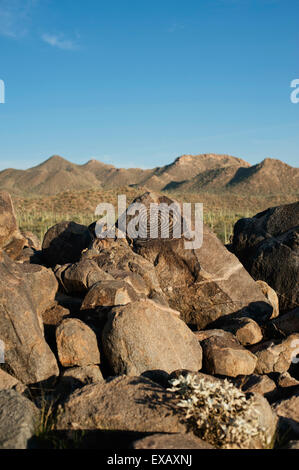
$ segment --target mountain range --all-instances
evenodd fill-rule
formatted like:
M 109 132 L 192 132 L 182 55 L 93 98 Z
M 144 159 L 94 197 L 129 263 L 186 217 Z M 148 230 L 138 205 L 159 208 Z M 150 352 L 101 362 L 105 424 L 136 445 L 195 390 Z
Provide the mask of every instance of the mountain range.
M 76 191 L 91 189 L 116 189 L 123 186 L 140 187 L 152 190 L 185 193 L 195 193 L 203 191 L 212 192 L 221 192 L 225 191 L 246 193 L 259 192 L 264 194 L 285 193 L 299 194 L 299 168 L 292 167 L 278 160 L 268 158 L 255 165 L 251 165 L 242 159 L 227 155 L 211 154 L 202 154 L 198 155 L 183 155 L 177 158 L 172 163 L 165 166 L 148 169 L 133 168 L 129 169 L 120 168 L 95 160 L 91 160 L 82 165 L 72 163 L 57 155 L 51 157 L 42 163 L 26 170 L 7 169 L 0 172 L 0 188 L 7 190 L 16 196 L 30 194 L 45 196 L 58 194 L 67 190 Z

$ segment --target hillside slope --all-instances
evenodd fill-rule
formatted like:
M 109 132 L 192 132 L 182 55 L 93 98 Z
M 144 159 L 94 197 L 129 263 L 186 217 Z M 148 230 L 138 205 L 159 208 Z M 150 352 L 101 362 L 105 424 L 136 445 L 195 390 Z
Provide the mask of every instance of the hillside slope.
M 298 193 L 299 183 L 299 169 L 290 166 L 278 160 L 267 159 L 256 165 L 252 166 L 244 160 L 227 155 L 207 154 L 200 155 L 182 155 L 170 164 L 152 169 L 143 169 L 135 168 L 129 169 L 119 168 L 92 159 L 84 165 L 78 165 L 70 162 L 59 156 L 55 155 L 39 165 L 25 170 L 6 169 L 0 172 L 0 188 L 5 189 L 15 195 L 36 195 L 45 196 L 54 195 L 67 191 L 81 191 L 89 189 L 117 189 L 124 186 L 145 187 L 151 190 L 160 191 L 188 193 L 196 193 L 202 191 L 215 192 L 231 191 L 249 193 L 253 191 L 265 194 L 278 193 Z

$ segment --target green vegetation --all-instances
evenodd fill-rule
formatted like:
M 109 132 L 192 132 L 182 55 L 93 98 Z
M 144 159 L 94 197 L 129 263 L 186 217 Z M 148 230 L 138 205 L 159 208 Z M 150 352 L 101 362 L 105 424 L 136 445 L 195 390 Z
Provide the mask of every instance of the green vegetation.
M 96 220 L 96 216 L 91 212 L 79 212 L 75 213 L 71 212 L 56 212 L 48 211 L 38 212 L 31 210 L 22 211 L 20 209 L 17 213 L 17 220 L 21 231 L 30 231 L 37 235 L 42 242 L 44 235 L 48 229 L 57 223 L 66 220 L 71 220 L 84 225 L 88 225 Z M 204 221 L 217 235 L 223 243 L 228 243 L 233 232 L 234 224 L 241 218 L 253 215 L 247 211 L 240 212 L 236 212 L 225 210 L 204 211 Z
M 12 197 L 20 229 L 33 232 L 42 240 L 45 233 L 50 227 L 63 220 L 71 220 L 81 224 L 88 225 L 96 220 L 95 209 L 100 202 L 107 202 L 113 204 L 117 209 L 117 195 L 126 195 L 129 205 L 135 198 L 145 192 L 147 188 L 135 188 L 126 186 L 113 190 L 104 190 L 92 189 L 74 192 L 68 191 L 54 196 L 26 197 Z M 181 193 L 163 193 L 166 195 L 181 202 L 198 203 L 204 203 L 204 221 L 217 235 L 223 243 L 228 243 L 232 234 L 234 225 L 240 218 L 252 216 L 270 207 L 296 201 L 298 197 L 294 195 L 287 196 L 279 194 L 274 195 L 238 194 L 232 192 L 220 193 L 202 192 L 197 194 Z
M 48 212 L 37 212 L 28 210 L 23 212 L 17 212 L 17 221 L 21 231 L 29 231 L 34 233 L 42 241 L 45 234 L 49 228 L 61 221 L 70 220 L 84 225 L 88 225 L 94 221 L 95 217 L 92 213 L 88 214 L 84 213 L 72 214 L 68 213 Z

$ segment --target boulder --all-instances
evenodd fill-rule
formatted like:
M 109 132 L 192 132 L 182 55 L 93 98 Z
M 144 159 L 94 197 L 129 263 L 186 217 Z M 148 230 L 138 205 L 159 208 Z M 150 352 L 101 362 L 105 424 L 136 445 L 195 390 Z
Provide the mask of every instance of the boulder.
M 137 294 L 145 296 L 149 296 L 150 294 L 150 290 L 143 279 L 140 275 L 134 272 L 130 272 L 117 270 L 111 270 L 110 273 L 113 277 L 114 279 L 123 281 L 129 284 L 134 289 Z
M 257 358 L 257 362 L 255 372 L 258 374 L 265 374 L 273 372 L 277 372 L 282 373 L 288 371 L 289 368 L 299 348 L 299 334 L 289 335 L 287 339 L 281 341 L 275 340 L 261 343 L 250 348 Z
M 80 320 L 78 319 L 68 318 L 63 320 L 57 328 L 56 333 L 57 348 L 59 360 L 63 367 L 84 366 L 100 363 L 100 354 L 96 336 L 92 329 Z
M 142 279 L 146 287 L 146 295 L 164 305 L 168 305 L 164 296 L 159 283 L 155 269 L 152 263 L 132 251 L 126 240 L 122 239 L 98 239 L 94 241 L 89 250 L 83 253 L 82 258 L 87 259 L 92 259 L 106 272 L 110 274 L 114 277 L 116 272 L 123 272 L 132 275 L 136 275 Z
M 72 317 L 77 317 L 80 312 L 81 306 L 83 301 L 81 296 L 77 296 L 73 295 L 71 296 L 61 292 L 57 292 L 56 299 L 59 305 L 60 306 L 69 311 Z
M 167 197 L 148 192 L 135 200 L 134 203 L 143 204 L 146 210 L 140 219 L 139 228 L 139 237 L 131 240 L 128 233 L 128 239 L 136 253 L 151 262 L 155 267 L 159 282 L 165 296 L 171 307 L 181 312 L 182 317 L 186 323 L 198 329 L 202 329 L 221 316 L 238 312 L 249 305 L 253 305 L 262 311 L 272 312 L 272 308 L 259 288 L 243 267 L 236 257 L 227 250 L 216 236 L 204 225 L 203 230 L 203 243 L 201 248 L 188 249 L 185 245 L 186 240 L 183 219 L 171 221 L 172 227 L 181 223 L 183 235 L 181 238 L 174 238 L 172 228 L 168 238 L 162 238 L 161 234 L 156 238 L 150 238 L 148 231 L 148 220 L 150 220 L 150 208 L 152 204 L 164 204 L 168 206 L 177 202 Z M 133 216 L 127 216 L 128 228 Z M 124 214 L 116 224 L 118 225 L 124 219 Z M 161 217 L 157 223 L 161 227 Z M 162 219 L 162 226 L 164 223 L 164 214 Z
M 213 376 L 202 372 L 196 372 L 185 369 L 179 369 L 177 370 L 172 372 L 169 376 L 167 388 L 169 387 L 171 382 L 173 379 L 177 379 L 181 376 L 185 377 L 189 375 L 198 379 L 203 380 L 208 384 L 212 382 L 215 383 L 222 383 L 222 379 Z
M 275 443 L 276 435 L 278 420 L 276 413 L 272 410 L 266 398 L 259 393 L 253 393 L 254 401 L 254 408 L 257 414 L 260 428 L 264 428 L 264 439 L 262 440 L 256 437 L 253 437 L 252 441 L 247 448 L 260 449 L 264 448 L 269 449 L 273 448 Z
M 90 365 L 86 366 L 78 367 L 73 367 L 65 370 L 62 375 L 58 387 L 58 393 L 62 395 L 68 395 L 72 393 L 77 389 L 89 384 L 104 382 L 102 374 L 99 367 L 96 365 Z
M 279 316 L 279 300 L 277 294 L 266 282 L 259 280 L 255 281 L 267 299 L 272 306 L 273 308 L 271 319 L 275 318 Z
M 133 442 L 132 447 L 134 449 L 171 449 L 175 450 L 180 449 L 213 449 L 214 447 L 207 442 L 206 442 L 190 433 L 188 434 L 154 434 L 139 440 Z
M 245 377 L 241 377 L 234 383 L 241 388 L 243 392 L 250 393 L 258 393 L 265 396 L 267 398 L 273 396 L 276 391 L 276 385 L 274 381 L 270 379 L 267 375 L 261 375 L 253 374 Z
M 239 375 L 249 375 L 253 373 L 256 367 L 257 359 L 254 354 L 253 354 L 242 346 L 233 334 L 220 330 L 213 330 L 210 336 L 200 342 L 203 352 L 203 369 L 209 374 L 220 375 L 232 377 L 236 377 Z
M 52 284 L 53 277 L 40 266 L 15 264 L 4 254 L 0 255 L 0 338 L 5 346 L 5 364 L 15 377 L 25 384 L 31 384 L 44 381 L 57 376 L 59 372 L 55 357 L 44 339 L 40 315 L 42 310 L 54 295 L 56 279 Z M 50 284 L 36 286 L 38 280 L 46 280 Z
M 41 243 L 39 239 L 35 234 L 30 231 L 22 231 L 21 234 L 25 239 L 25 247 L 31 248 L 36 251 L 40 251 L 41 249 Z
M 297 380 L 293 377 L 287 372 L 286 372 L 279 374 L 279 375 L 277 379 L 277 385 L 282 388 L 297 387 L 299 390 L 299 381 Z
M 70 311 L 68 309 L 57 303 L 54 303 L 53 305 L 42 313 L 42 319 L 45 327 L 55 327 L 59 325 L 63 319 L 64 319 L 70 315 Z
M 39 417 L 39 412 L 35 405 L 29 400 L 15 391 L 13 390 L 0 391 L 0 449 L 28 449 L 28 442 L 33 435 L 36 429 Z
M 16 259 L 20 254 L 26 242 L 25 238 L 21 234 L 18 228 L 15 214 L 11 198 L 8 192 L 4 191 L 0 191 L 0 249 L 3 249 L 8 255 L 12 259 Z
M 299 248 L 299 202 L 271 208 L 250 218 L 242 219 L 238 221 L 234 228 L 233 245 L 233 250 L 253 278 L 257 280 L 263 280 L 276 291 L 279 301 L 280 311 L 285 312 L 293 309 L 299 306 L 299 266 L 298 262 Z
M 28 247 L 24 247 L 20 254 L 15 258 L 14 257 L 15 262 L 20 263 L 37 264 L 42 265 L 43 263 L 42 254 L 41 256 L 41 251 L 37 251 L 32 248 Z
M 26 289 L 30 292 L 30 299 L 38 315 L 38 319 L 42 332 L 43 330 L 43 323 L 42 316 L 44 312 L 55 304 L 55 299 L 58 288 L 58 283 L 51 269 L 48 269 L 41 265 L 29 264 L 25 263 L 20 265 L 19 263 L 17 264 L 10 264 L 10 271 L 18 277 L 22 277 L 23 281 L 26 285 Z
M 48 230 L 44 237 L 42 245 L 42 251 L 43 257 L 48 266 L 54 267 L 57 265 L 63 265 L 69 263 L 76 263 L 80 259 L 82 251 L 88 247 L 92 241 L 92 237 L 87 227 L 73 222 L 64 221 L 57 224 Z
M 202 368 L 202 353 L 201 348 L 193 333 L 179 317 L 179 313 L 149 300 L 144 300 L 131 303 L 125 306 L 112 309 L 103 331 L 102 339 L 105 356 L 115 374 L 138 375 L 149 370 L 162 370 L 169 373 L 180 368 L 184 368 L 196 371 Z
M 299 333 L 299 307 L 292 311 L 280 316 L 271 322 L 268 328 L 271 329 L 271 333 L 273 334 L 277 332 L 284 336 L 290 335 L 294 333 Z
M 73 393 L 65 403 L 64 412 L 58 418 L 57 429 L 66 430 L 93 430 L 97 429 L 106 430 L 160 433 L 186 433 L 186 426 L 181 422 L 170 392 L 165 391 L 162 387 L 146 378 L 121 376 L 106 383 L 91 384 Z
M 19 381 L 14 377 L 4 371 L 4 370 L 0 369 L 0 391 L 4 390 L 8 390 L 12 389 L 21 394 L 26 390 L 26 386 Z
M 120 280 L 106 281 L 100 281 L 93 285 L 93 286 L 86 295 L 83 301 L 81 308 L 82 311 L 86 310 L 90 310 L 94 309 L 98 307 L 111 307 L 119 305 L 126 305 L 131 302 L 137 301 L 140 296 L 137 294 L 130 284 Z
M 299 391 L 295 395 L 287 399 L 280 401 L 271 406 L 280 418 L 282 425 L 283 426 L 290 431 L 299 439 Z
M 263 335 L 260 326 L 251 318 L 246 317 L 232 318 L 224 316 L 217 323 L 220 329 L 230 332 L 235 335 L 238 340 L 241 344 L 245 346 L 252 345 L 258 343 L 263 339 Z
M 58 283 L 52 270 L 40 265 L 23 264 L 19 267 L 21 269 L 15 268 L 16 276 L 20 272 L 31 294 L 31 298 L 38 314 L 41 318 L 45 311 L 55 305 L 55 299 L 58 289 Z
M 70 316 L 70 310 L 61 306 L 56 301 L 53 305 L 42 314 L 42 319 L 44 328 L 44 332 L 45 338 L 47 342 L 56 356 L 57 356 L 56 330 L 58 325 L 60 324 L 62 320 Z
M 68 264 L 61 266 L 57 266 L 54 270 L 56 276 L 64 290 L 68 294 L 86 294 L 97 282 L 113 280 L 112 276 L 101 269 L 98 265 L 95 260 L 82 258 L 78 263 Z

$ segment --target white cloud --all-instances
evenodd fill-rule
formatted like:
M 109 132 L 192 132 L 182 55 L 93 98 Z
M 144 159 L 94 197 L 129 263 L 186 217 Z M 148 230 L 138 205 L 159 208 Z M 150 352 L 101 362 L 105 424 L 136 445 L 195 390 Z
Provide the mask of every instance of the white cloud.
M 58 35 L 46 33 L 42 35 L 42 40 L 48 44 L 53 47 L 56 47 L 63 50 L 74 50 L 78 48 L 75 42 L 71 40 L 67 39 L 66 39 L 60 34 Z
M 30 25 L 31 19 L 31 14 L 33 9 L 37 4 L 39 0 L 0 0 L 0 35 L 13 38 L 17 38 L 26 34 Z
M 174 33 L 185 28 L 186 27 L 182 24 L 176 23 L 178 22 L 174 22 L 167 28 L 167 32 L 170 33 Z

